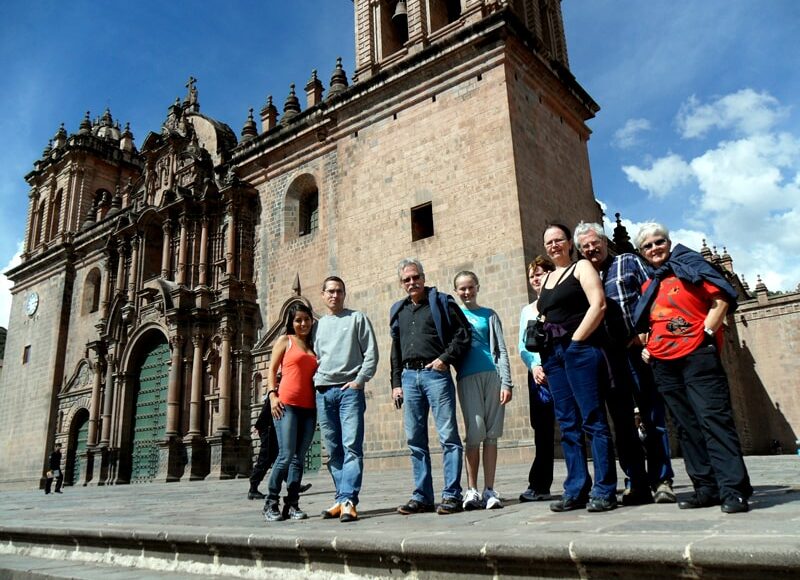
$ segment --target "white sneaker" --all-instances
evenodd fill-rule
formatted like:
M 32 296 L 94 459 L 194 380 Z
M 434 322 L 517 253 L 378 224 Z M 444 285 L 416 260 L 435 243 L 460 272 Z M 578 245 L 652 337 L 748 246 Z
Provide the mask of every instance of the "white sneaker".
M 480 493 L 474 488 L 469 488 L 466 493 L 464 498 L 463 505 L 464 510 L 469 511 L 483 508 L 483 504 L 482 502 Z
M 503 508 L 503 504 L 500 496 L 495 490 L 487 488 L 483 492 L 483 500 L 487 509 L 498 509 Z

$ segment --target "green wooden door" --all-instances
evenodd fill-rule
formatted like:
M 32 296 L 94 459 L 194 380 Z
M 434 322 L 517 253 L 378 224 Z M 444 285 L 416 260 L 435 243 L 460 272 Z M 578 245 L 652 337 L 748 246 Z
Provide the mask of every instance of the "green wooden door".
M 77 429 L 75 443 L 73 468 L 72 477 L 72 485 L 79 485 L 83 467 L 82 460 L 87 447 L 88 435 L 88 430 L 89 422 L 87 417 Z
M 132 461 L 131 482 L 151 481 L 158 471 L 158 451 L 157 442 L 164 438 L 166 423 L 169 350 L 168 343 L 163 340 L 155 344 L 146 354 L 138 374 L 138 389 L 136 400 L 132 449 Z

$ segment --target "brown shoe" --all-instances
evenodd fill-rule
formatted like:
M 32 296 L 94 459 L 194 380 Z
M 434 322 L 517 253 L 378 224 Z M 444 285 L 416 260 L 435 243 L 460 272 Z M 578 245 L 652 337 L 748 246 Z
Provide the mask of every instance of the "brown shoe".
M 330 519 L 339 518 L 342 513 L 342 504 L 337 502 L 331 507 L 321 513 L 323 519 Z
M 346 500 L 341 506 L 340 521 L 343 522 L 350 522 L 358 520 L 358 516 L 356 508 L 350 500 Z

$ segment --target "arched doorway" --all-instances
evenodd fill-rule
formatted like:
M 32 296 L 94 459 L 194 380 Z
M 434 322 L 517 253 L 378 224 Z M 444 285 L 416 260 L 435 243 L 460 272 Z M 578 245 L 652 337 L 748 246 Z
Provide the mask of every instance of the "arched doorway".
M 89 412 L 85 409 L 81 409 L 74 416 L 70 430 L 70 436 L 66 466 L 65 482 L 69 485 L 79 485 L 84 467 L 82 459 L 85 456 L 85 452 L 87 448 L 89 419 Z
M 168 376 L 169 372 L 169 346 L 164 335 L 153 334 L 152 342 L 145 347 L 140 359 L 141 363 L 133 370 L 136 377 L 135 408 L 132 430 L 133 434 L 131 450 L 131 483 L 136 482 L 151 481 L 155 477 L 158 470 L 159 452 L 157 443 L 163 439 L 166 427 Z

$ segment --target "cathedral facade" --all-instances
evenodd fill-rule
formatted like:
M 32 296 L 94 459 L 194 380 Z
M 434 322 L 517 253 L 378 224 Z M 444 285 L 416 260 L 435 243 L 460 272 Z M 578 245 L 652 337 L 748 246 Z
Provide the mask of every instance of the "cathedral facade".
M 388 308 L 401 294 L 394 266 L 405 256 L 418 257 L 425 265 L 428 283 L 450 291 L 455 272 L 470 268 L 481 278 L 481 300 L 499 312 L 514 346 L 520 307 L 530 302 L 524 265 L 542 250 L 540 237 L 546 221 L 601 221 L 601 212 L 592 192 L 585 123 L 599 108 L 570 73 L 559 0 L 355 0 L 356 68 L 351 79 L 337 62 L 326 90 L 315 71 L 301 91 L 292 86 L 280 112 L 270 97 L 257 118 L 251 113 L 238 136 L 226 125 L 202 113 L 195 81 L 190 78 L 185 98 L 170 106 L 160 130 L 147 134 L 138 149 L 129 128 L 121 128 L 108 111 L 94 120 L 87 114 L 76 133 L 60 128 L 28 176 L 30 198 L 22 263 L 8 274 L 15 286 L 0 397 L 0 419 L 7 428 L 0 436 L 0 485 L 39 482 L 54 441 L 65 444 L 67 481 L 93 485 L 246 476 L 254 452 L 250 429 L 260 407 L 272 343 L 279 335 L 287 308 L 300 299 L 321 313 L 320 284 L 330 274 L 347 281 L 347 304 L 368 314 L 376 329 L 382 356 L 377 376 L 367 387 L 366 457 L 376 465 L 407 460 L 401 417 L 390 402 Z M 520 387 L 507 414 L 503 453 L 531 455 L 526 391 Z M 514 384 L 525 385 L 524 368 L 514 364 Z

